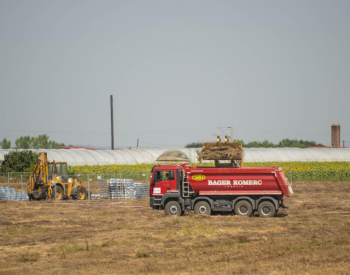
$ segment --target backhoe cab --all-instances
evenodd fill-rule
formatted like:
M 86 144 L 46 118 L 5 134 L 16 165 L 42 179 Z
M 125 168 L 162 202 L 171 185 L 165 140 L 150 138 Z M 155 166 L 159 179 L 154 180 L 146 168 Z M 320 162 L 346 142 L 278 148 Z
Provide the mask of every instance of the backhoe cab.
M 38 162 L 34 168 L 29 179 L 28 186 L 28 194 L 30 200 L 38 200 L 51 198 L 55 198 L 58 200 L 68 199 L 71 196 L 73 199 L 84 200 L 87 198 L 87 193 L 85 188 L 81 182 L 79 182 L 75 179 L 69 178 L 67 168 L 67 162 L 47 162 L 47 153 L 40 153 Z

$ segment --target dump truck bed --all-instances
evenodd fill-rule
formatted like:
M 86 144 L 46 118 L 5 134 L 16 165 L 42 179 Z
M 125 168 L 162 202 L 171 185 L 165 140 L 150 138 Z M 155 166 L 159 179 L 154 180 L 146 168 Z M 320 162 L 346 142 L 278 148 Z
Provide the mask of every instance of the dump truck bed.
M 272 168 L 273 167 L 221 168 L 199 167 L 191 167 L 185 166 L 185 172 L 188 180 L 194 192 L 199 195 L 282 195 L 289 197 L 293 195 L 293 191 L 282 169 L 278 167 Z

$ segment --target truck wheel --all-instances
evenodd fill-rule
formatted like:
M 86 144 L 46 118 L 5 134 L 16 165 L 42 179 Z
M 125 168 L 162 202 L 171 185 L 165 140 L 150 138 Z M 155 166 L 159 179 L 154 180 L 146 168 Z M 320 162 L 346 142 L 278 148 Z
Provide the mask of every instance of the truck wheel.
M 253 211 L 252 206 L 250 202 L 246 200 L 242 200 L 238 202 L 237 202 L 234 209 L 236 214 L 242 216 L 251 216 Z
M 183 212 L 179 203 L 175 201 L 169 201 L 165 206 L 164 210 L 166 215 L 175 215 L 182 216 Z
M 276 212 L 276 209 L 273 203 L 269 201 L 262 201 L 258 206 L 258 210 L 259 216 L 264 218 L 271 217 L 275 216 Z
M 52 192 L 54 200 L 56 197 L 56 200 L 63 200 L 64 196 L 63 188 L 59 186 L 54 187 L 52 189 L 53 191 Z M 55 188 L 57 192 L 57 194 L 55 194 L 55 193 Z
M 194 213 L 197 214 L 210 215 L 211 213 L 211 209 L 208 203 L 204 201 L 200 201 L 196 203 L 194 209 Z
M 78 189 L 76 197 L 78 201 L 79 200 L 86 200 L 87 198 L 87 192 L 85 188 L 85 187 L 82 186 Z

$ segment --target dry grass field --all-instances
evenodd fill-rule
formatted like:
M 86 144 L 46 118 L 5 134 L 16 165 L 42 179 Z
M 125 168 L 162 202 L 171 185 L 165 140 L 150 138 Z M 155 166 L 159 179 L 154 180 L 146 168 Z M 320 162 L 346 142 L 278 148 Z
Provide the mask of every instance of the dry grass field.
M 275 218 L 263 219 L 256 216 L 248 218 L 230 215 L 196 216 L 191 212 L 182 217 L 166 217 L 163 211 L 154 211 L 149 208 L 147 200 L 112 201 L 79 202 L 75 201 L 59 202 L 0 202 L 0 274 L 350 274 L 350 183 L 296 182 L 294 185 L 295 197 L 285 199 L 285 204 L 291 208 L 287 211 L 281 209 Z

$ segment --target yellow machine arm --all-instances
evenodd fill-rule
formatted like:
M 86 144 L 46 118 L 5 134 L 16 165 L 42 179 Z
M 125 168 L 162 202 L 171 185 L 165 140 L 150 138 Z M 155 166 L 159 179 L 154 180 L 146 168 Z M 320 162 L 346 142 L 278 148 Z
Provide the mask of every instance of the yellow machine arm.
M 50 183 L 48 179 L 47 153 L 43 152 L 39 154 L 39 159 L 30 176 L 28 184 L 28 194 L 30 199 L 46 199 L 46 195 L 47 196 L 51 197 L 52 193 L 52 191 Z

